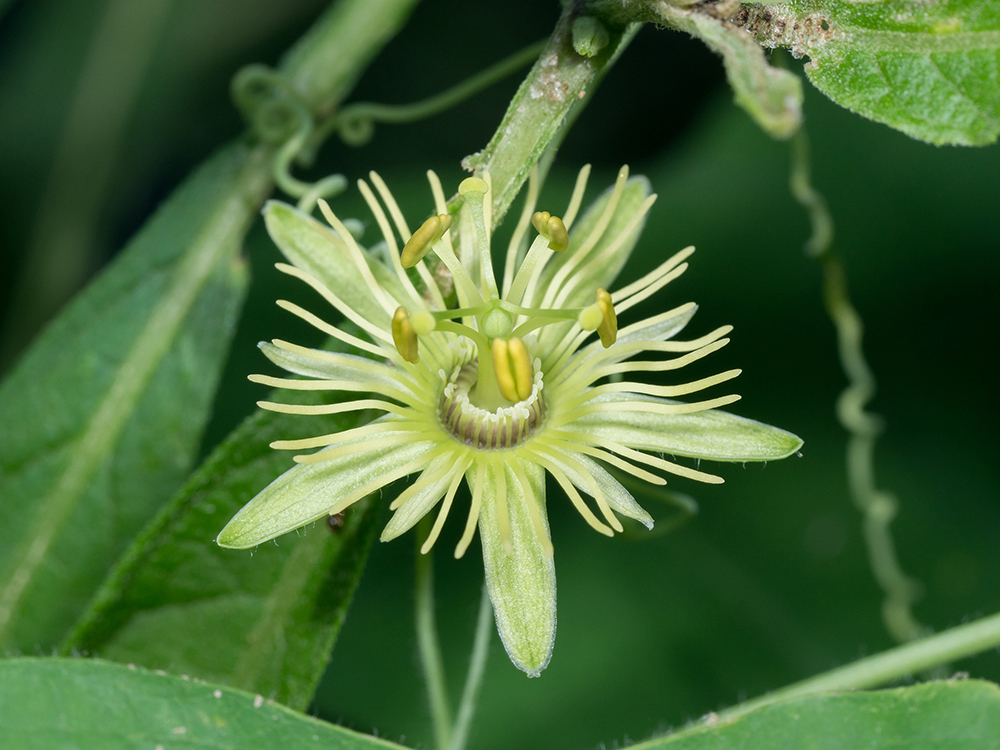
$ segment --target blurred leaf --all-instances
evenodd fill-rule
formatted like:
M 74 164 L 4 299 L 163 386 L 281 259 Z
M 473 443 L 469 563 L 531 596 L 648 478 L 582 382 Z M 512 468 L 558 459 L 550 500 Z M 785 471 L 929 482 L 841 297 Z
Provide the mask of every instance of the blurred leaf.
M 929 683 L 891 690 L 820 695 L 781 702 L 766 706 L 729 722 L 699 727 L 670 736 L 635 745 L 636 750 L 727 750 L 731 748 L 742 750 L 852 750 L 863 747 L 872 750 L 910 748 L 914 750 L 982 750 L 997 748 L 1000 735 L 1000 689 L 992 683 L 971 680 Z
M 795 0 L 778 5 L 745 6 L 734 19 L 767 47 L 789 47 L 796 56 L 808 55 L 811 60 L 805 69 L 810 80 L 831 99 L 853 111 L 934 144 L 983 145 L 994 142 L 1000 134 L 1000 5 L 972 0 L 949 0 L 927 3 L 898 0 L 859 3 L 848 0 Z
M 213 542 L 220 529 L 248 501 L 291 464 L 288 454 L 270 449 L 269 442 L 301 431 L 302 417 L 261 411 L 249 418 L 219 446 L 160 517 L 137 540 L 98 595 L 97 601 L 63 646 L 63 653 L 74 650 L 193 676 L 258 692 L 295 708 L 305 710 L 320 679 L 364 565 L 374 533 L 377 513 L 364 502 L 344 515 L 344 525 L 332 532 L 325 522 L 252 552 L 225 550 Z M 310 427 L 326 433 L 356 424 L 357 414 L 310 418 Z
M 209 748 L 219 750 L 323 748 L 327 750 L 393 749 L 400 746 L 299 714 L 248 693 L 91 660 L 19 658 L 0 663 L 0 746 L 27 750 L 50 750 L 57 747 L 84 750 L 172 748 Z
M 63 636 L 127 543 L 180 484 L 192 466 L 247 282 L 246 270 L 237 255 L 242 238 L 269 186 L 267 152 L 239 144 L 221 151 L 182 185 L 110 267 L 62 313 L 32 347 L 0 388 L 0 644 L 9 650 L 47 650 Z
M 729 83 L 734 92 L 736 102 L 768 133 L 776 138 L 790 138 L 801 125 L 803 92 L 800 79 L 789 71 L 773 67 L 768 62 L 761 47 L 750 34 L 725 20 L 698 9 L 684 9 L 662 2 L 654 5 L 661 21 L 701 39 L 710 49 L 722 55 Z

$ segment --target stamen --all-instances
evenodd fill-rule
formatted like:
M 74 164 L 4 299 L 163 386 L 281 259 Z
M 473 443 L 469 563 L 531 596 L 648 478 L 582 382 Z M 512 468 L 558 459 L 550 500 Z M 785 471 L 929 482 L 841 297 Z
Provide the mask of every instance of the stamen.
M 404 268 L 412 268 L 430 252 L 434 244 L 439 241 L 452 225 L 452 217 L 447 214 L 441 214 L 427 219 L 410 237 L 403 249 L 401 256 L 401 262 Z
M 498 338 L 493 340 L 492 353 L 494 368 L 501 393 L 508 401 L 515 403 L 525 400 L 530 396 L 533 388 L 534 375 L 529 353 L 522 340 L 518 338 L 512 338 L 508 340 Z
M 567 249 L 569 242 L 568 232 L 564 223 L 558 216 L 553 216 L 546 211 L 540 211 L 532 215 L 532 224 L 539 233 L 549 241 L 548 247 L 555 252 L 561 252 Z
M 616 343 L 618 330 L 617 319 L 611 296 L 603 287 L 596 290 L 596 304 L 600 310 L 602 317 L 602 323 L 596 328 L 602 344 L 606 349 Z
M 391 325 L 392 337 L 397 350 L 406 361 L 415 364 L 419 362 L 418 340 L 405 307 L 399 306 L 394 314 Z

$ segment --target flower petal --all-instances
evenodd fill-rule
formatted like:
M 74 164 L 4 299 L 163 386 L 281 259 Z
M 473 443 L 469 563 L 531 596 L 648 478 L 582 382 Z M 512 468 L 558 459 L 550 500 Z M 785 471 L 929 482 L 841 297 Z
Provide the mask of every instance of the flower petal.
M 372 295 L 341 239 L 330 229 L 308 215 L 287 204 L 272 200 L 267 203 L 262 211 L 269 234 L 280 250 L 293 265 L 311 275 L 335 292 L 342 301 L 365 319 L 383 330 L 389 330 L 389 315 Z M 407 299 L 392 272 L 369 254 L 362 251 L 375 278 L 387 292 L 398 300 Z
M 393 445 L 363 450 L 321 463 L 300 464 L 281 475 L 244 506 L 222 531 L 217 540 L 220 546 L 234 548 L 249 548 L 323 517 L 343 499 L 369 484 L 386 477 L 386 484 L 396 478 L 390 475 L 427 452 L 434 446 L 431 442 L 421 441 L 406 445 Z M 370 491 L 374 491 L 379 487 L 373 486 Z
M 447 467 L 455 468 L 456 460 L 455 456 L 449 453 L 435 459 L 424 471 L 413 487 L 422 481 L 434 479 L 405 499 L 395 512 L 381 534 L 380 540 L 386 542 L 396 538 L 410 529 L 439 502 L 446 492 L 453 478 L 453 472 L 447 471 Z
M 548 534 L 545 506 L 544 471 L 535 464 L 521 461 L 521 466 L 528 480 L 533 498 L 526 495 L 512 468 L 504 461 L 504 481 L 498 482 L 492 467 L 487 469 L 479 522 L 479 528 L 483 549 L 487 588 L 492 601 L 498 632 L 511 661 L 530 676 L 538 676 L 549 663 L 554 643 L 556 622 L 556 592 L 554 563 L 551 555 L 547 553 L 537 535 L 527 503 L 536 502 Z M 497 495 L 501 484 L 505 485 L 506 501 L 510 522 L 511 554 L 504 550 L 500 529 Z
M 661 414 L 650 412 L 603 412 L 586 416 L 573 423 L 573 430 L 609 439 L 635 449 L 650 450 L 675 455 L 722 461 L 761 461 L 782 459 L 794 454 L 801 448 L 803 441 L 793 434 L 772 426 L 717 410 L 710 410 L 686 414 Z M 664 404 L 676 404 L 676 401 L 632 394 L 609 394 L 593 402 L 642 401 Z

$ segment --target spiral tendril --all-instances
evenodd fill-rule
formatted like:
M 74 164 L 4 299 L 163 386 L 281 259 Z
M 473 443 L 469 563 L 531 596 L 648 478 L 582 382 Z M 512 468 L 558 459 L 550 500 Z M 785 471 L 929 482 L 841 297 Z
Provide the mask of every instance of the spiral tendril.
M 298 208 L 308 213 L 312 211 L 318 200 L 332 197 L 347 188 L 347 178 L 340 174 L 333 174 L 311 183 L 296 178 L 291 172 L 293 162 L 306 167 L 311 162 L 314 151 L 307 151 L 305 147 L 316 129 L 315 121 L 308 105 L 281 74 L 265 66 L 255 64 L 243 68 L 233 77 L 232 94 L 234 102 L 245 118 L 256 136 L 265 142 L 279 147 L 273 163 L 273 179 L 282 191 L 298 200 Z

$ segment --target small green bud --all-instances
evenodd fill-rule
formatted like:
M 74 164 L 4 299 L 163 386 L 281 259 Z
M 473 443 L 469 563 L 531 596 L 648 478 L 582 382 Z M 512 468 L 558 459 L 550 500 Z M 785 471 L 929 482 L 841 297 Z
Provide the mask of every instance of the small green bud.
M 572 42 L 575 51 L 583 57 L 592 58 L 607 46 L 610 40 L 608 32 L 604 26 L 597 18 L 590 16 L 584 16 L 576 19 L 572 26 Z

